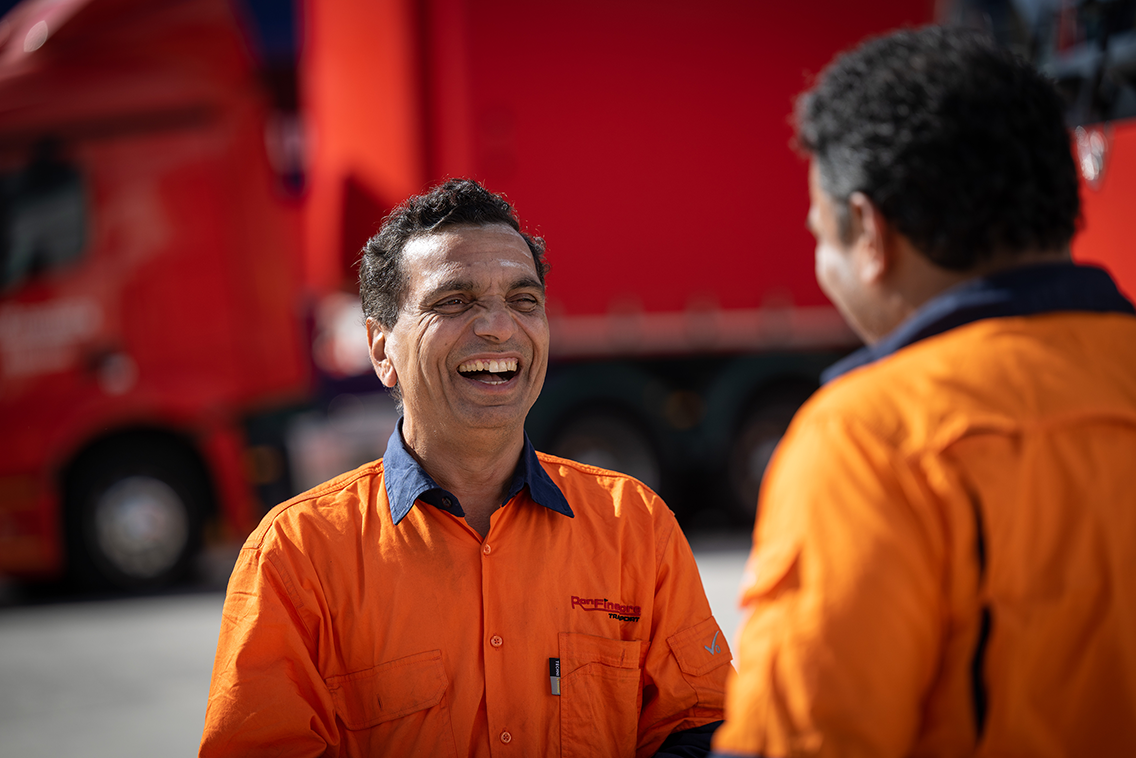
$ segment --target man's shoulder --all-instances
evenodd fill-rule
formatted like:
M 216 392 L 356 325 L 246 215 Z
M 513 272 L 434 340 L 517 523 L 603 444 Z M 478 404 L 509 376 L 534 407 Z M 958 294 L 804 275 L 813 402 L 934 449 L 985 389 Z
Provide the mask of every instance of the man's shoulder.
M 857 368 L 825 385 L 806 402 L 792 422 L 795 427 L 823 425 L 858 426 L 878 437 L 898 444 L 900 439 L 908 439 L 919 429 L 929 432 L 937 425 L 933 419 L 951 411 L 952 402 L 946 396 L 960 391 L 959 382 L 967 383 L 968 377 L 952 354 L 958 350 L 957 329 L 905 348 L 870 364 Z
M 1109 372 L 1110 366 L 1136 362 L 1136 318 L 1106 314 L 1055 313 L 1036 316 L 987 319 L 964 325 L 908 346 L 876 362 L 854 370 L 821 388 L 801 410 L 800 423 L 853 423 L 897 445 L 919 446 L 937 445 L 971 427 L 1008 428 L 1035 421 L 1059 408 L 1100 401 L 1083 390 L 1093 384 L 1108 392 L 1123 379 L 1122 372 Z M 1127 348 L 1125 334 L 1132 338 Z
M 626 513 L 641 512 L 645 514 L 665 515 L 670 513 L 669 509 L 651 487 L 630 475 L 537 451 L 537 456 L 543 468 L 553 482 L 563 493 L 574 510 L 579 513 L 578 507 L 586 507 L 589 512 L 609 512 L 616 516 Z
M 268 512 L 246 541 L 245 547 L 261 547 L 270 534 L 293 534 L 305 529 L 323 532 L 349 529 L 358 522 L 363 510 L 372 499 L 372 492 L 383 487 L 383 460 L 378 459 L 328 480 L 277 505 Z
M 616 471 L 538 451 L 535 453 L 547 474 L 559 485 L 561 481 L 576 483 L 585 486 L 594 486 L 608 488 L 619 486 L 639 490 L 646 494 L 657 497 L 651 488 L 641 481 L 630 475 Z

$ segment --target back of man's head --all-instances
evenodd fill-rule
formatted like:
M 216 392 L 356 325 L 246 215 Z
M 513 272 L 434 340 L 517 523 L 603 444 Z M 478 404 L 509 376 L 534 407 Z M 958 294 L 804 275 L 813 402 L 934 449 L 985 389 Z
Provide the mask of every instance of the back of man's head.
M 365 244 L 360 262 L 359 285 L 364 315 L 385 328 L 391 328 L 397 320 L 407 284 L 402 258 L 403 249 L 410 240 L 418 236 L 439 232 L 449 227 L 503 224 L 518 232 L 529 247 L 542 285 L 548 268 L 544 258 L 545 244 L 541 238 L 531 236 L 523 232 L 514 209 L 503 196 L 491 192 L 475 181 L 464 179 L 451 179 L 423 194 L 410 197 L 393 210 L 384 220 L 379 232 Z
M 836 201 L 843 235 L 848 236 L 847 199 L 857 190 L 872 200 L 886 219 L 932 262 L 948 270 L 966 272 L 995 260 L 1041 251 L 1066 249 L 1075 231 L 1079 212 L 1078 182 L 1060 97 L 1054 87 L 1028 64 L 977 33 L 965 30 L 930 27 L 872 39 L 835 59 L 821 75 L 815 87 L 798 98 L 796 115 L 798 143 L 812 156 L 818 170 L 822 189 Z

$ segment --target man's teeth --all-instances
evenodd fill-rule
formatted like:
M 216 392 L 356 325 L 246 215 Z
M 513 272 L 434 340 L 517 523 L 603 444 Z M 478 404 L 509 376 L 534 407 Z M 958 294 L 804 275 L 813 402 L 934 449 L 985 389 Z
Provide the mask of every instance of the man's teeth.
M 490 360 L 481 360 L 479 359 L 465 362 L 458 367 L 459 372 L 467 373 L 471 372 L 486 371 L 493 373 L 498 373 L 512 371 L 516 371 L 518 366 L 518 361 L 514 359 Z

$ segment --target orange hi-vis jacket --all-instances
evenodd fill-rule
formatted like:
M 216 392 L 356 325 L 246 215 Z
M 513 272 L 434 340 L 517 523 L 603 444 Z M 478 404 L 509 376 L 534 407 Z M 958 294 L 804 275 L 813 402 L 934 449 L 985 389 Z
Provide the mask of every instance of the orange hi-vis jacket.
M 630 477 L 534 452 L 528 440 L 510 500 L 494 514 L 485 540 L 467 525 L 451 495 L 440 489 L 415 489 L 375 461 L 274 508 L 244 545 L 228 586 L 200 756 L 650 756 L 671 733 L 720 721 L 730 653 L 707 602 L 690 548 L 671 512 L 653 492 Z M 389 470 L 395 444 L 401 460 L 409 459 L 396 430 L 386 455 Z
M 714 734 L 715 755 L 920 756 L 1136 756 L 1136 317 L 1100 271 L 1068 265 L 1007 277 L 1048 308 L 1027 316 L 983 318 L 921 338 L 824 386 L 799 412 L 774 457 L 761 496 L 743 603 L 749 614 L 736 640 L 737 670 L 728 691 L 726 723 Z M 1115 308 L 1060 309 L 1063 278 L 1120 304 Z M 969 303 L 982 312 L 980 296 Z

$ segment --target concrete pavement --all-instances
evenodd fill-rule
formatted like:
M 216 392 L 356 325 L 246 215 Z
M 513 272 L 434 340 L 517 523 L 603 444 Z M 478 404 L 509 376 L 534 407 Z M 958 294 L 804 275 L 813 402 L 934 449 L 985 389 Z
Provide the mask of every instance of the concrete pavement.
M 153 756 L 194 756 L 201 731 L 224 594 L 218 592 L 204 594 L 93 601 L 0 610 L 0 756 L 32 758 Z

